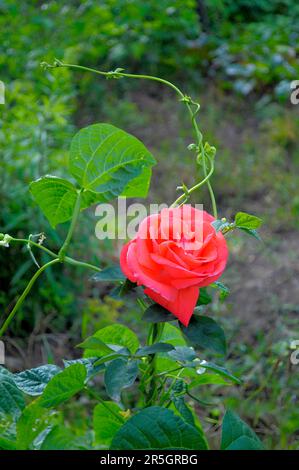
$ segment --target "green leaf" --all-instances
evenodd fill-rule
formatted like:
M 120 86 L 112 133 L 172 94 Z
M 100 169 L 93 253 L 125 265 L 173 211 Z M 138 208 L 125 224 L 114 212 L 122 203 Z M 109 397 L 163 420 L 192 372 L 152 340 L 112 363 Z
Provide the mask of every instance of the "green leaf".
M 196 358 L 196 354 L 193 348 L 192 347 L 184 346 L 176 346 L 174 350 L 169 352 L 168 355 L 170 358 L 178 362 L 184 363 L 187 362 L 191 362 Z
M 121 196 L 124 196 L 128 198 L 143 198 L 147 197 L 150 185 L 151 177 L 152 173 L 151 168 L 145 167 L 139 176 L 130 181 L 127 185 Z
M 155 164 L 155 160 L 143 144 L 138 139 L 122 130 L 115 127 L 109 124 L 95 124 L 82 129 L 76 134 L 71 143 L 69 168 L 72 175 L 82 188 L 101 194 L 101 202 L 108 201 L 122 194 L 126 195 L 125 190 L 130 181 L 134 180 L 141 175 L 146 167 L 150 167 Z M 131 188 L 129 188 L 130 196 L 135 195 Z
M 96 361 L 95 366 L 105 365 L 115 359 L 120 358 L 124 358 L 127 360 L 130 355 L 130 353 L 128 349 L 119 347 L 119 349 L 115 352 L 108 355 L 106 355 L 102 357 Z
M 193 315 L 189 324 L 187 327 L 180 326 L 184 334 L 195 347 L 211 350 L 223 355 L 227 354 L 226 353 L 226 342 L 225 335 L 223 330 L 212 318 L 205 316 L 201 316 Z
M 35 201 L 49 221 L 52 227 L 55 228 L 57 224 L 65 222 L 71 219 L 78 194 L 77 188 L 70 182 L 64 179 L 49 175 L 46 175 L 33 182 L 30 183 L 30 191 Z M 97 202 L 98 196 L 94 193 L 90 191 L 82 192 L 81 205 L 81 210 L 82 210 Z
M 153 304 L 145 310 L 142 319 L 143 320 L 147 322 L 154 323 L 165 322 L 174 321 L 175 317 L 167 310 L 163 307 L 158 304 Z
M 116 266 L 112 266 L 104 268 L 101 272 L 96 273 L 92 278 L 93 281 L 98 281 L 103 282 L 103 281 L 107 282 L 114 281 L 123 281 L 126 279 L 119 266 L 115 265 Z
M 104 343 L 110 345 L 118 345 L 128 349 L 133 355 L 137 350 L 139 346 L 139 341 L 135 333 L 127 327 L 121 324 L 115 323 L 117 324 L 110 325 L 97 331 L 92 337 L 100 340 Z M 101 350 L 87 349 L 85 352 L 84 356 L 87 357 L 97 356 L 101 357 L 103 355 Z
M 85 450 L 89 448 L 86 441 L 85 441 L 84 437 L 75 437 L 73 432 L 69 429 L 62 425 L 57 425 L 48 433 L 43 442 L 40 449 L 43 450 Z
M 237 228 L 246 229 L 257 229 L 262 225 L 262 221 L 263 220 L 258 217 L 242 212 L 238 212 L 235 217 L 235 224 Z
M 212 298 L 210 294 L 207 292 L 207 288 L 201 288 L 200 290 L 200 294 L 197 303 L 198 306 L 203 305 L 207 305 L 212 302 Z
M 55 365 L 48 364 L 48 365 L 41 366 L 33 369 L 26 370 L 20 373 L 14 375 L 14 381 L 19 389 L 25 393 L 31 396 L 37 396 L 42 394 L 46 386 L 51 379 L 60 372 L 61 372 L 61 368 Z
M 199 375 L 195 378 L 190 381 L 189 388 L 190 390 L 195 387 L 205 385 L 222 385 L 226 386 L 231 385 L 231 381 L 229 381 L 225 378 L 217 373 L 208 373 L 206 370 L 205 373 Z
M 229 372 L 226 368 L 210 362 L 202 361 L 198 364 L 195 363 L 199 370 L 203 369 L 210 370 L 222 376 L 223 377 L 228 379 L 233 382 L 237 384 L 241 384 L 242 382 L 241 380 Z
M 174 346 L 186 346 L 186 342 L 184 338 L 180 329 L 173 325 L 169 323 L 165 323 L 162 335 L 161 336 L 160 341 L 170 344 Z M 176 362 L 169 357 L 169 353 L 162 354 L 157 357 L 156 362 L 156 366 L 157 372 L 162 372 L 166 370 L 171 370 L 176 366 Z
M 172 396 L 172 401 L 176 409 L 180 414 L 185 421 L 192 426 L 195 426 L 194 416 L 193 416 L 192 412 L 188 406 L 185 401 L 185 398 L 182 396 Z
M 128 388 L 135 382 L 138 372 L 138 361 L 133 360 L 129 361 L 122 358 L 114 360 L 107 365 L 104 379 L 107 393 L 112 399 L 116 401 L 120 401 L 121 397 L 121 392 L 124 388 Z
M 114 402 L 105 401 L 100 403 L 94 408 L 93 419 L 93 425 L 95 436 L 95 443 L 102 446 L 109 447 L 114 436 L 124 423 L 124 419 L 121 415 L 121 408 Z
M 50 411 L 43 408 L 39 405 L 38 401 L 32 401 L 23 411 L 17 423 L 17 450 L 26 450 L 32 448 L 33 441 L 41 434 L 41 432 L 49 426 L 51 422 L 52 415 Z
M 112 442 L 111 449 L 116 450 L 136 450 L 138 449 L 147 450 L 151 449 L 156 450 L 160 449 L 169 450 L 203 450 L 207 449 L 206 443 L 198 429 L 185 422 L 182 418 L 176 415 L 171 410 L 161 407 L 155 406 L 144 409 L 127 421 L 117 433 Z
M 258 232 L 254 229 L 248 229 L 243 227 L 239 227 L 239 229 L 245 232 L 249 235 L 253 237 L 259 241 L 262 241 L 262 239 Z
M 74 360 L 63 360 L 64 366 L 67 367 L 74 364 L 81 364 L 86 368 L 87 374 L 87 381 L 89 380 L 96 375 L 101 372 L 105 369 L 105 365 L 103 364 L 99 365 L 95 365 L 98 359 L 97 357 L 91 357 L 89 358 L 82 358 Z
M 189 424 L 193 426 L 195 426 L 195 422 L 193 414 L 189 407 L 185 402 L 185 398 L 184 398 L 183 394 L 185 394 L 187 390 L 187 386 L 183 380 L 180 379 L 176 381 L 172 391 L 171 396 L 172 401 L 175 408 L 185 421 Z
M 89 337 L 81 343 L 76 346 L 83 349 L 95 350 L 101 353 L 101 355 L 106 355 L 112 353 L 110 352 L 114 352 L 112 348 L 111 348 L 107 345 L 100 339 L 94 336 L 90 336 L 92 337 Z
M 258 437 L 251 428 L 234 413 L 231 411 L 227 411 L 224 417 L 222 427 L 222 431 L 221 450 L 263 450 L 263 445 Z
M 16 419 L 20 415 L 22 411 L 25 406 L 25 402 L 24 400 L 23 393 L 19 390 L 14 382 L 13 377 L 7 370 L 5 373 L 3 368 L 0 374 L 0 417 L 10 416 Z
M 86 369 L 83 364 L 77 363 L 79 364 L 74 364 L 68 367 L 61 372 L 54 376 L 51 380 L 47 385 L 40 399 L 40 405 L 47 408 L 49 407 L 53 407 L 67 400 L 76 394 L 84 388 L 86 378 L 87 374 Z
M 167 352 L 172 350 L 175 348 L 171 344 L 158 342 L 152 345 L 143 347 L 139 349 L 136 353 L 136 355 L 141 356 L 146 356 L 151 354 Z

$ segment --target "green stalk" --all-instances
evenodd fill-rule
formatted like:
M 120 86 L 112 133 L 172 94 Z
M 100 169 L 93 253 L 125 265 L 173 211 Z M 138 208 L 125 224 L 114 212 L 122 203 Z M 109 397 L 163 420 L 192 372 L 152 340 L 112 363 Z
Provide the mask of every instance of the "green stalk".
M 149 382 L 148 390 L 146 394 L 145 406 L 147 407 L 154 403 L 157 396 L 158 390 L 158 385 L 156 373 L 156 354 L 151 354 L 149 357 L 148 367 L 147 371 L 148 375 L 148 379 L 146 379 L 146 383 Z M 156 344 L 154 343 L 158 342 L 162 335 L 164 327 L 164 323 L 154 323 L 151 328 L 152 333 L 150 341 L 148 341 L 149 345 Z
M 81 201 L 82 190 L 81 189 L 78 193 L 75 205 L 71 223 L 65 240 L 58 254 L 60 260 L 64 260 L 67 251 L 72 237 L 74 232 L 80 211 Z
M 27 285 L 25 289 L 19 298 L 13 309 L 5 321 L 0 330 L 0 339 L 6 331 L 17 312 L 22 305 L 25 299 L 29 293 L 35 282 L 45 269 L 61 261 L 57 258 L 53 260 L 52 260 L 44 265 L 37 271 L 36 272 Z
M 10 243 L 14 242 L 21 243 L 28 245 L 29 244 L 35 247 L 40 249 L 46 253 L 50 256 L 54 258 L 58 258 L 59 256 L 58 254 L 48 249 L 42 245 L 34 242 L 32 240 L 28 239 L 21 239 L 11 238 Z M 102 269 L 92 264 L 77 260 L 66 255 L 63 261 L 68 264 L 75 266 L 81 267 L 94 270 L 101 273 Z

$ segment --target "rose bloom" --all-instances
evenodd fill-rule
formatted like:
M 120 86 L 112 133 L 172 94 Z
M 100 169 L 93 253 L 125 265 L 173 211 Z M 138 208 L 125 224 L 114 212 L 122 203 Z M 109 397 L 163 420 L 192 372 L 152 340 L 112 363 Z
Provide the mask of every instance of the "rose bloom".
M 216 218 L 204 211 L 196 209 L 187 204 L 177 208 L 163 209 L 160 213 L 146 217 L 139 226 L 136 236 L 122 248 L 120 259 L 121 269 L 129 280 L 145 287 L 145 293 L 153 300 L 165 308 L 178 318 L 183 325 L 188 326 L 191 317 L 200 295 L 200 288 L 207 286 L 214 282 L 223 274 L 228 258 L 228 251 L 226 241 L 221 232 L 216 232 L 211 224 Z

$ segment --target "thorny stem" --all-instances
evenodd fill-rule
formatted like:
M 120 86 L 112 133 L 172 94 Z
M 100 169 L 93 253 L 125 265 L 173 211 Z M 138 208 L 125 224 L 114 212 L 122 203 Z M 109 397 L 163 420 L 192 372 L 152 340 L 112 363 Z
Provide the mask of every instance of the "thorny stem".
M 117 79 L 123 77 L 137 79 L 144 79 L 159 82 L 173 89 L 178 95 L 181 101 L 186 104 L 189 113 L 196 137 L 198 150 L 202 145 L 202 135 L 199 130 L 196 118 L 199 111 L 200 105 L 187 96 L 175 85 L 169 81 L 161 78 L 149 75 L 124 73 L 121 68 L 114 71 L 106 72 L 87 67 L 74 64 L 68 64 L 56 59 L 55 60 L 53 66 L 43 61 L 40 65 L 46 69 L 49 68 L 65 67 L 94 73 L 109 78 L 113 78 Z M 207 172 L 204 153 L 201 151 L 204 176 L 204 180 L 197 184 L 180 196 L 172 205 L 172 207 L 185 202 L 189 199 L 190 194 L 200 187 L 204 184 L 207 184 L 212 205 L 214 218 L 217 218 L 217 209 L 216 202 L 212 186 L 210 182 L 210 177 L 212 176 L 214 169 L 214 165 L 211 165 L 211 169 L 209 173 Z M 193 111 L 192 106 L 195 106 L 195 111 Z

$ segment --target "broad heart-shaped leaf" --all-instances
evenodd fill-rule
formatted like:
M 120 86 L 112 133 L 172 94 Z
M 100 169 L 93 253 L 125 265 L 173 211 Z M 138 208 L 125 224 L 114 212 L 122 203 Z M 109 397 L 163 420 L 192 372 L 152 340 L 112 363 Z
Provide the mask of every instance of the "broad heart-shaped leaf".
M 25 405 L 23 394 L 17 387 L 13 379 L 13 375 L 4 369 L 1 368 L 0 377 L 0 417 L 11 416 L 9 417 L 17 418 L 21 413 Z
M 33 441 L 50 425 L 53 420 L 55 416 L 51 411 L 41 407 L 36 399 L 26 407 L 23 411 L 17 423 L 17 450 L 25 450 L 33 448 Z
M 107 394 L 115 401 L 120 401 L 121 397 L 121 392 L 124 388 L 128 388 L 135 382 L 138 372 L 138 361 L 134 360 L 128 361 L 122 358 L 118 358 L 109 363 L 107 366 L 104 377 Z
M 53 407 L 67 400 L 76 394 L 84 388 L 86 378 L 87 374 L 86 369 L 83 364 L 78 363 L 70 366 L 65 369 L 61 372 L 54 376 L 51 380 L 47 385 L 40 399 L 40 405 L 47 408 Z
M 128 349 L 131 353 L 135 353 L 139 346 L 139 341 L 135 333 L 127 327 L 121 324 L 117 324 L 110 325 L 99 330 L 93 335 L 93 338 L 97 338 L 103 342 L 109 345 L 118 345 Z M 84 355 L 86 357 L 93 357 L 95 356 L 102 357 L 103 353 L 100 347 L 99 350 L 93 349 L 86 349 Z
M 46 386 L 51 379 L 62 370 L 62 369 L 55 365 L 48 364 L 43 366 L 23 371 L 14 375 L 14 381 L 18 388 L 28 395 L 33 396 L 37 396 L 42 394 Z
M 205 316 L 201 316 L 193 315 L 189 324 L 188 327 L 181 327 L 184 334 L 194 346 L 200 348 L 205 348 L 214 351 L 223 355 L 226 353 L 226 342 L 225 335 L 223 330 L 212 318 Z
M 222 431 L 221 450 L 263 450 L 263 445 L 257 436 L 251 428 L 234 413 L 231 411 L 227 411 L 224 417 L 222 427 Z
M 81 129 L 74 137 L 71 144 L 69 166 L 70 172 L 82 188 L 101 194 L 103 201 L 108 201 L 120 195 L 125 195 L 127 186 L 130 197 L 138 195 L 133 190 L 132 180 L 136 184 L 136 188 L 140 190 L 140 185 L 137 178 L 141 177 L 145 186 L 145 178 L 150 175 L 144 173 L 145 168 L 150 167 L 155 164 L 155 160 L 151 154 L 146 148 L 141 141 L 126 132 L 111 125 L 102 123 L 103 124 L 95 124 Z
M 162 407 L 155 406 L 144 409 L 127 421 L 117 433 L 112 442 L 111 449 L 116 450 L 135 450 L 139 449 L 146 450 L 156 450 L 160 449 L 169 450 L 207 450 L 207 445 L 200 431 L 186 422 L 180 417 L 176 415 L 170 410 Z
M 130 181 L 123 192 L 121 196 L 124 196 L 128 198 L 146 198 L 149 190 L 152 172 L 151 168 L 147 167 L 145 167 L 139 176 Z
M 67 221 L 71 219 L 78 194 L 78 189 L 70 182 L 64 179 L 49 175 L 46 175 L 31 183 L 30 184 L 30 191 L 33 197 L 50 223 L 52 227 L 56 228 L 56 225 Z M 82 210 L 97 202 L 100 202 L 100 196 L 90 191 L 84 191 L 81 196 L 81 203 L 80 208 Z
M 95 443 L 102 446 L 109 447 L 114 436 L 124 423 L 124 419 L 121 414 L 121 409 L 116 403 L 109 401 L 105 401 L 100 403 L 94 408 L 93 417 L 93 425 L 95 436 Z
M 258 217 L 242 212 L 238 212 L 235 217 L 235 225 L 237 228 L 253 230 L 257 229 L 262 225 L 262 221 L 263 220 Z

